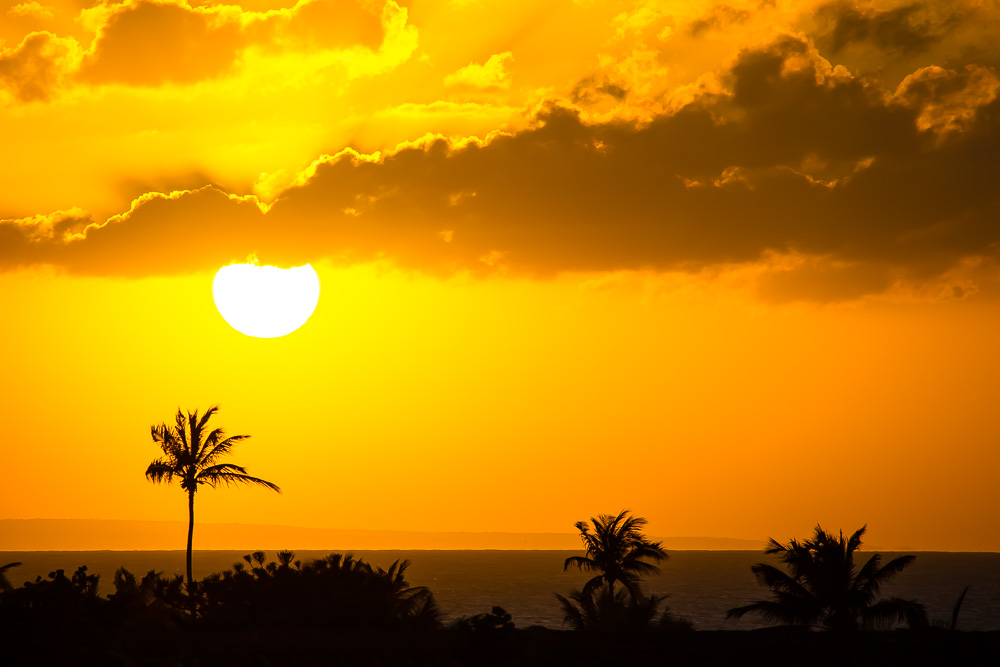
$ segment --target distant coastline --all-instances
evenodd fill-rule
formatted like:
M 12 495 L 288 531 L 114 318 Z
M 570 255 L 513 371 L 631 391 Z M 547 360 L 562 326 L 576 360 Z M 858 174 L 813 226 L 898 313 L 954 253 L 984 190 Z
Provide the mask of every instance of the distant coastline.
M 204 523 L 197 526 L 194 545 L 197 550 L 281 549 L 316 550 L 368 549 L 443 550 L 480 549 L 517 550 L 570 550 L 580 548 L 579 534 L 573 533 L 439 532 L 314 528 L 268 524 Z M 0 519 L 0 551 L 98 551 L 177 550 L 188 527 L 184 521 L 45 519 Z M 669 550 L 760 550 L 765 541 L 722 537 L 683 537 L 655 537 Z

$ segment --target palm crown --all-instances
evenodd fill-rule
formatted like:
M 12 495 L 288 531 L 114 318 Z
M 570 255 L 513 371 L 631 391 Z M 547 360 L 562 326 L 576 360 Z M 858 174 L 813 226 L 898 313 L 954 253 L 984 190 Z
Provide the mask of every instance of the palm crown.
M 765 554 L 778 556 L 787 569 L 783 571 L 771 565 L 760 563 L 751 567 L 760 584 L 769 588 L 774 599 L 758 601 L 746 606 L 727 611 L 727 618 L 739 618 L 750 612 L 764 619 L 791 625 L 819 626 L 837 630 L 867 629 L 904 621 L 912 626 L 922 624 L 925 619 L 923 606 L 915 602 L 894 597 L 878 600 L 881 587 L 916 559 L 913 555 L 899 556 L 883 566 L 880 554 L 873 554 L 859 570 L 855 568 L 854 553 L 860 548 L 866 525 L 845 540 L 842 532 L 836 537 L 817 526 L 813 537 L 800 543 L 792 538 L 787 545 L 770 538 Z
M 624 510 L 616 516 L 602 515 L 591 519 L 591 526 L 582 520 L 574 525 L 580 532 L 587 556 L 575 556 L 565 559 L 564 570 L 574 565 L 585 571 L 599 573 L 584 585 L 583 596 L 589 596 L 603 583 L 607 583 L 612 597 L 614 584 L 619 581 L 636 601 L 642 597 L 640 586 L 641 576 L 660 573 L 660 569 L 649 561 L 660 562 L 668 557 L 659 542 L 651 542 L 640 532 L 647 522 L 643 517 L 630 516 L 628 510 Z
M 171 483 L 175 477 L 179 478 L 182 489 L 194 493 L 200 484 L 208 484 L 214 488 L 218 484 L 255 484 L 280 492 L 280 488 L 271 482 L 248 475 L 243 467 L 229 463 L 218 463 L 220 458 L 231 453 L 236 443 L 251 437 L 245 434 L 226 437 L 223 428 L 215 428 L 205 434 L 208 419 L 218 411 L 218 406 L 212 406 L 199 418 L 198 411 L 185 415 L 179 408 L 175 416 L 176 426 L 169 426 L 165 423 L 151 426 L 151 438 L 159 445 L 165 456 L 154 460 L 148 466 L 145 474 L 150 481 Z

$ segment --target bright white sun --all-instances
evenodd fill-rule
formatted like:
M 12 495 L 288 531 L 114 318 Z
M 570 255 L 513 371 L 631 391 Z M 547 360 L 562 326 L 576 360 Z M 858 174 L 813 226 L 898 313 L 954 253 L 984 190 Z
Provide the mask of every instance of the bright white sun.
M 272 338 L 287 335 L 305 324 L 314 311 L 319 299 L 320 288 L 318 275 L 309 264 L 287 269 L 250 263 L 246 264 L 232 264 L 218 269 L 213 282 L 213 299 L 220 314 L 231 327 L 249 336 L 260 338 Z

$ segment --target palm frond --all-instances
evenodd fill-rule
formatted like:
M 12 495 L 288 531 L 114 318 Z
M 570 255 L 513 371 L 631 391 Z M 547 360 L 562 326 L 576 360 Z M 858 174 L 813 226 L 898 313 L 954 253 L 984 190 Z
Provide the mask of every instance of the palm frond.
M 869 590 L 876 595 L 878 591 L 877 583 L 873 589 L 869 589 L 869 584 L 876 575 L 881 564 L 881 555 L 877 553 L 871 556 L 858 572 L 854 584 L 854 589 L 864 594 Z
M 764 550 L 765 555 L 775 555 L 780 554 L 788 550 L 787 546 L 780 543 L 773 538 L 769 538 Z
M 770 590 L 804 598 L 813 597 L 808 589 L 795 579 L 785 572 L 773 566 L 762 562 L 750 567 L 759 584 L 766 587 Z
M 219 405 L 213 405 L 208 408 L 202 417 L 197 423 L 197 429 L 200 435 L 208 421 L 219 409 Z M 195 411 L 194 418 L 197 419 L 197 411 Z
M 594 571 L 599 568 L 596 563 L 590 558 L 583 556 L 574 556 L 566 558 L 564 565 L 564 572 L 572 565 L 576 565 L 581 571 Z
M 600 588 L 601 585 L 605 583 L 606 578 L 604 574 L 599 574 L 592 578 L 585 583 L 581 593 L 586 596 L 592 596 L 596 590 Z
M 867 602 L 873 600 L 878 594 L 882 585 L 890 580 L 914 561 L 917 556 L 911 555 L 904 555 L 896 558 L 871 573 L 865 581 L 860 592 Z
M 555 595 L 563 609 L 564 616 L 563 623 L 576 630 L 584 629 L 586 624 L 583 617 L 583 614 L 580 608 L 570 600 L 556 593 Z
M 862 543 L 862 538 L 867 529 L 867 525 L 865 524 L 850 537 L 846 546 L 846 553 L 852 553 L 858 550 Z
M 184 451 L 190 451 L 187 434 L 186 422 L 184 414 L 180 408 L 178 408 L 175 418 L 176 425 L 175 432 Z
M 12 569 L 10 568 L 21 566 L 22 562 L 12 562 L 0 567 L 0 592 L 5 592 L 13 590 L 13 587 L 6 575 L 7 570 Z
M 156 459 L 149 464 L 145 473 L 146 478 L 152 482 L 157 483 L 170 483 L 174 475 L 179 473 L 173 465 L 162 459 Z
M 877 603 L 862 610 L 862 625 L 864 629 L 875 630 L 888 629 L 900 623 L 905 623 L 910 628 L 919 628 L 926 627 L 928 623 L 925 607 L 916 602 L 895 597 L 881 600 Z
M 195 477 L 196 482 L 200 484 L 208 484 L 213 487 L 222 482 L 228 486 L 242 484 L 262 486 L 271 490 L 281 493 L 280 487 L 266 480 L 248 475 L 243 467 L 228 463 L 214 465 L 199 472 Z
M 641 583 L 639 579 L 635 577 L 630 577 L 624 578 L 624 577 L 618 580 L 628 592 L 634 602 L 638 602 L 644 598 L 641 587 Z
M 962 604 L 967 593 L 970 587 L 971 586 L 967 585 L 957 599 L 953 607 L 951 619 L 950 630 L 955 631 L 957 627 L 957 623 Z M 2 573 L 2 569 L 0 569 L 0 573 Z
M 223 456 L 231 453 L 236 443 L 249 438 L 249 435 L 235 435 L 209 446 L 204 447 L 199 462 L 200 465 L 205 466 L 215 464 L 218 459 Z M 221 431 L 221 429 L 216 430 Z
M 810 625 L 812 621 L 798 609 L 776 601 L 760 600 L 745 606 L 731 609 L 727 611 L 726 618 L 739 619 L 748 614 L 754 615 L 766 622 L 775 622 L 787 625 Z
M 633 559 L 630 555 L 622 564 L 621 569 L 626 572 L 644 575 L 656 575 L 661 573 L 661 569 L 655 565 L 642 561 Z

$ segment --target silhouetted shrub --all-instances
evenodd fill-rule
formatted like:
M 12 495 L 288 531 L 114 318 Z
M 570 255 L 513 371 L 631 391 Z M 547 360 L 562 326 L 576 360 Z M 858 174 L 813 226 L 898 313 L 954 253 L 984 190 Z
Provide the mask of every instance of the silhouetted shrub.
M 674 616 L 669 608 L 659 609 L 666 599 L 666 595 L 633 596 L 626 588 L 616 588 L 606 583 L 598 588 L 581 591 L 573 591 L 568 599 L 560 595 L 556 596 L 564 610 L 564 624 L 575 630 L 613 632 L 628 632 L 654 630 L 676 631 L 693 629 L 693 624 L 686 619 Z
M 512 634 L 515 628 L 511 615 L 499 606 L 494 606 L 490 613 L 483 613 L 468 617 L 463 616 L 451 623 L 450 627 L 453 631 L 475 635 L 487 635 L 491 636 Z
M 243 557 L 251 569 L 235 566 L 232 570 L 206 577 L 198 586 L 198 612 L 210 625 L 233 626 L 318 626 L 330 629 L 368 628 L 387 629 L 428 629 L 440 626 L 440 614 L 432 593 L 424 587 L 412 587 L 404 580 L 409 561 L 396 561 L 385 571 L 351 555 L 333 554 L 306 564 L 291 565 L 294 553 L 280 551 L 278 563 L 266 563 L 263 551 Z

